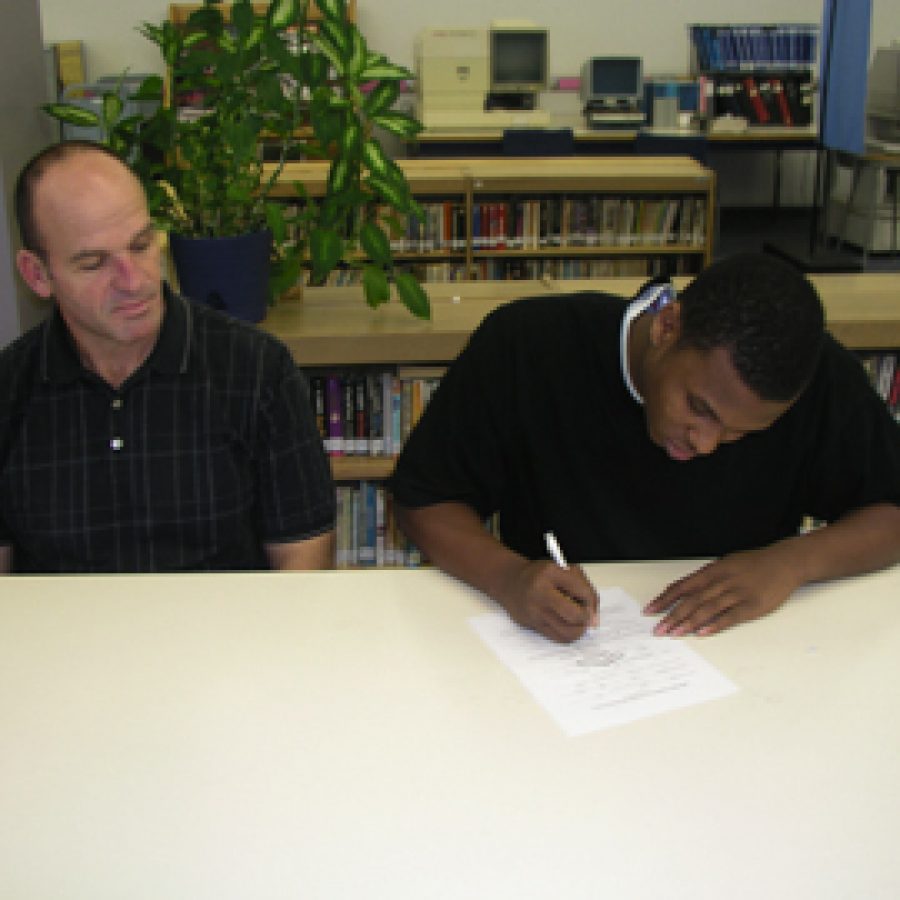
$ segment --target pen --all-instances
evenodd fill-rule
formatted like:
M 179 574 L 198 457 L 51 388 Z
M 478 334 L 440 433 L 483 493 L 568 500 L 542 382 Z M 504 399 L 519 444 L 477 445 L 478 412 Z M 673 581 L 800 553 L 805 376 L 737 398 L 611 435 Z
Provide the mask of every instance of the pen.
M 546 547 L 549 554 L 555 563 L 562 568 L 567 569 L 568 565 L 556 538 L 552 531 L 547 531 L 544 536 Z
M 552 531 L 548 531 L 544 534 L 545 544 L 548 552 L 551 557 L 558 567 L 568 569 L 569 567 L 556 538 Z M 596 612 L 592 613 L 591 623 L 588 631 L 591 632 L 596 624 Z M 581 606 L 586 606 L 585 602 L 575 597 L 570 597 L 574 602 Z

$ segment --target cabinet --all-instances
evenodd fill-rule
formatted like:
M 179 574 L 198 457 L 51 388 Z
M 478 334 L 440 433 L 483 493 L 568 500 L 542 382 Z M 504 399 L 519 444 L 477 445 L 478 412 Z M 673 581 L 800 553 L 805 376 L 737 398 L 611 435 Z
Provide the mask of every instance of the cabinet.
M 711 118 L 730 115 L 746 119 L 751 126 L 809 127 L 813 122 L 816 50 L 818 28 L 815 24 L 689 25 L 691 44 L 691 72 L 700 77 L 708 114 Z
M 407 221 L 394 246 L 396 260 L 428 282 L 589 277 L 616 275 L 694 274 L 711 261 L 715 199 L 715 173 L 691 159 L 679 157 L 569 157 L 547 158 L 397 159 L 425 215 L 422 221 Z M 328 162 L 308 161 L 286 164 L 278 193 L 288 202 L 295 194 L 292 182 L 301 182 L 311 196 L 322 196 L 328 174 Z M 352 268 L 335 276 L 352 282 Z

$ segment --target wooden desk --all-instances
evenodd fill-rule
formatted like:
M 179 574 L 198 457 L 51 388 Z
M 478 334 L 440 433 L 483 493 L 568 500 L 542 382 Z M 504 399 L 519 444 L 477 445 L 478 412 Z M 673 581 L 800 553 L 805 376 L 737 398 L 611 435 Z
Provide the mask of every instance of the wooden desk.
M 615 278 L 594 280 L 465 282 L 427 285 L 432 305 L 432 319 L 424 322 L 411 316 L 396 300 L 373 311 L 366 306 L 359 288 L 329 288 L 305 289 L 302 299 L 285 299 L 271 309 L 262 326 L 287 342 L 299 364 L 307 366 L 407 362 L 445 362 L 456 357 L 474 328 L 492 308 L 513 298 L 548 292 L 564 292 L 591 289 L 631 296 L 643 282 L 641 278 Z M 900 347 L 900 308 L 897 301 L 900 278 L 892 273 L 820 274 L 809 276 L 822 296 L 831 332 L 849 347 L 874 349 Z M 689 279 L 674 279 L 681 288 Z
M 900 681 L 900 568 L 803 592 L 777 614 L 693 645 L 740 688 L 730 697 L 583 737 L 569 739 L 474 634 L 466 618 L 490 608 L 483 598 L 434 570 L 296 574 L 14 578 L 4 581 L 0 616 L 0 896 L 17 900 L 354 898 L 430 898 L 678 900 L 835 900 L 900 897 L 896 826 L 900 797 Z M 622 585 L 643 602 L 688 568 L 683 562 L 590 567 L 597 585 Z
M 410 143 L 411 154 L 419 157 L 502 155 L 503 131 L 498 129 L 424 129 Z M 713 131 L 705 134 L 711 145 L 736 149 L 774 149 L 810 149 L 816 146 L 817 133 L 815 129 L 795 127 L 751 127 L 742 132 Z M 583 127 L 572 127 L 577 154 L 595 155 L 627 153 L 637 134 L 638 129 L 591 129 Z M 699 133 L 691 129 L 655 129 L 661 132 L 674 135 L 690 135 Z M 653 133 L 654 128 L 644 129 Z M 477 146 L 478 152 L 472 150 Z
M 765 152 L 773 154 L 773 210 L 780 207 L 783 156 L 785 151 L 809 151 L 817 147 L 817 133 L 815 128 L 767 126 L 752 126 L 743 132 L 711 132 L 706 134 L 710 152 Z M 416 135 L 415 142 L 408 144 L 410 156 L 436 158 L 503 156 L 503 132 L 496 130 L 468 130 L 428 129 Z M 593 129 L 573 127 L 575 155 L 617 155 L 632 153 L 637 129 Z M 697 132 L 672 129 L 660 129 L 668 134 L 693 134 Z

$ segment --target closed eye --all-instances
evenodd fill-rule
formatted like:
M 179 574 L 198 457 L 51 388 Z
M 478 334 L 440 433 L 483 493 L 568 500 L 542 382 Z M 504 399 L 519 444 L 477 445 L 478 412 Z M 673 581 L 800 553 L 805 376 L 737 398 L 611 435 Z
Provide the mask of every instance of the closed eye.
M 700 397 L 693 394 L 688 394 L 688 406 L 693 413 L 703 418 L 718 422 L 718 417 L 709 405 Z

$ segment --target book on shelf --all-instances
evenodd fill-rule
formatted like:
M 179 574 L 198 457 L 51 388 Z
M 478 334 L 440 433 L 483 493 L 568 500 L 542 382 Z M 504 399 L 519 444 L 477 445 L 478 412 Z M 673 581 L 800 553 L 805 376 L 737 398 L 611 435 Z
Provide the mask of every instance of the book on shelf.
M 333 373 L 326 376 L 326 393 L 325 397 L 327 429 L 323 436 L 326 452 L 332 455 L 342 455 L 344 450 L 343 416 L 342 391 L 340 377 Z
M 400 366 L 389 370 L 361 369 L 328 372 L 325 376 L 314 371 L 310 376 L 310 384 L 323 384 L 323 415 L 315 417 L 326 451 L 331 456 L 396 456 L 427 405 L 445 370 L 444 366 Z M 311 389 L 310 395 L 314 410 L 317 393 Z
M 816 64 L 817 25 L 801 23 L 773 24 L 749 24 L 712 25 L 698 24 L 689 26 L 689 34 L 696 61 L 696 67 L 703 71 L 717 71 L 776 68 L 791 69 L 808 68 Z
M 382 483 L 365 480 L 355 482 L 338 484 L 336 496 L 337 517 L 336 522 L 336 563 L 338 568 L 398 566 L 413 567 L 423 564 L 423 555 L 402 533 L 397 525 L 391 496 Z

